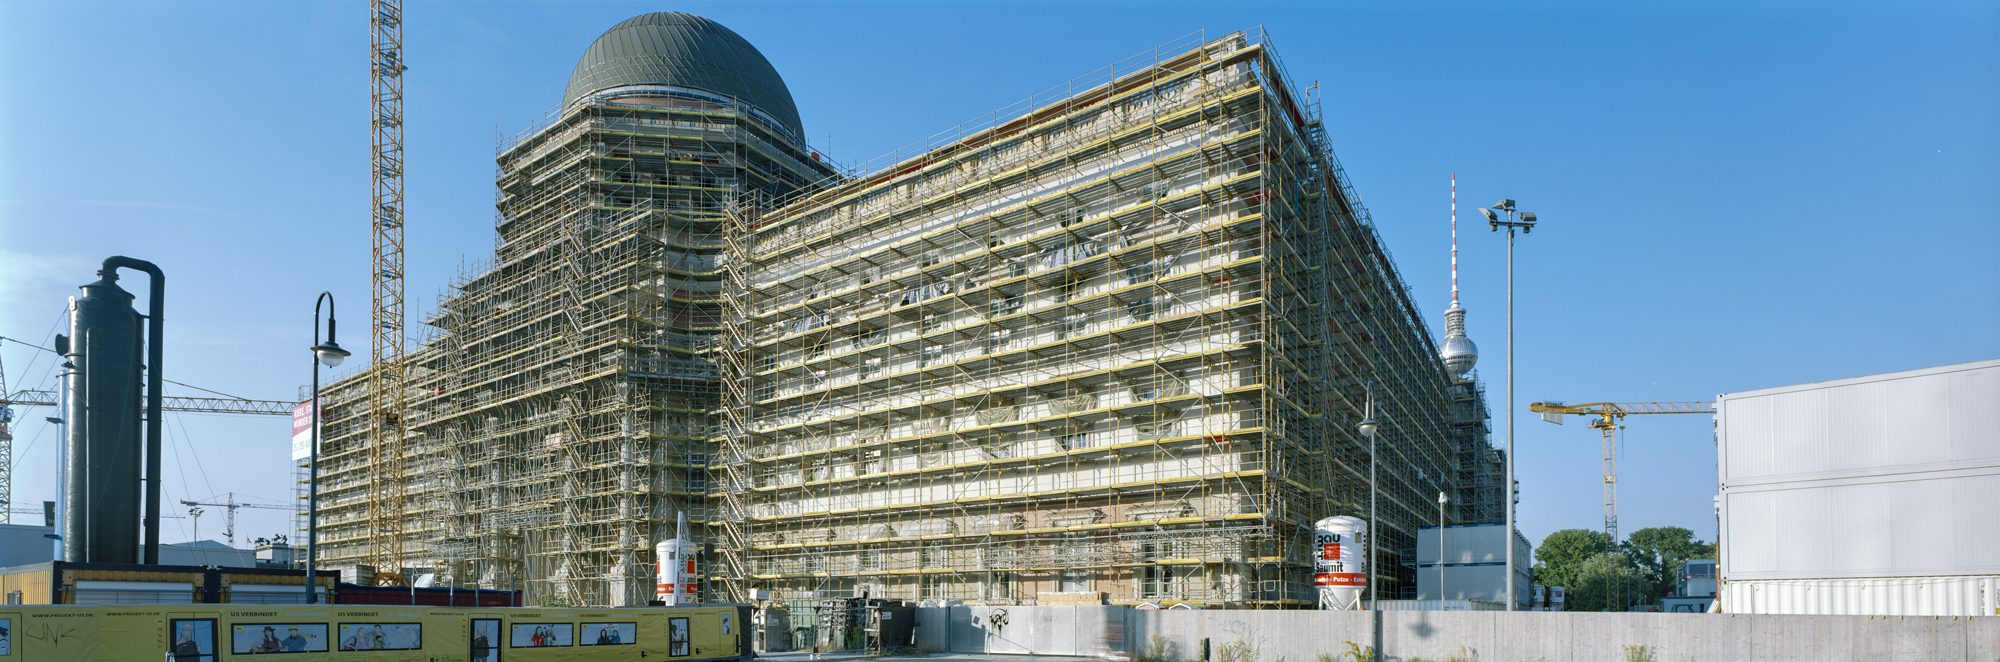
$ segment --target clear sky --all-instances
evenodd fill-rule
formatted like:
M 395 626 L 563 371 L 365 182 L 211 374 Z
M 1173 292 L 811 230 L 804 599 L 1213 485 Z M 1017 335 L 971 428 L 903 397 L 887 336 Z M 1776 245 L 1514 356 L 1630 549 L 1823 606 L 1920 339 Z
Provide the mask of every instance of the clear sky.
M 1990 2 L 1199 2 L 1098 3 L 412 2 L 407 11 L 409 290 L 417 319 L 461 263 L 491 254 L 494 141 L 528 127 L 557 105 L 574 62 L 596 36 L 622 19 L 652 11 L 686 11 L 720 21 L 759 47 L 788 81 L 812 143 L 841 162 L 864 162 L 1197 30 L 1267 29 L 1294 80 L 1321 83 L 1331 138 L 1424 312 L 1439 333 L 1448 297 L 1448 177 L 1460 178 L 1462 292 L 1499 430 L 1505 430 L 1505 240 L 1481 227 L 1473 207 L 1511 196 L 1543 223 L 1517 246 L 1517 435 L 1521 530 L 1535 542 L 1556 529 L 1601 527 L 1598 438 L 1576 422 L 1557 428 L 1524 411 L 1529 401 L 1690 401 L 1736 391 L 2000 357 L 2000 214 L 1992 202 L 2000 176 L 2000 6 Z M 154 260 L 169 274 L 167 378 L 250 398 L 291 400 L 309 379 L 312 301 L 324 289 L 338 297 L 346 347 L 368 347 L 368 54 L 366 2 L 34 2 L 0 1 L 0 335 L 47 345 L 65 304 L 108 254 Z M 1714 539 L 1715 452 L 1708 416 L 1631 418 L 1621 461 L 1623 530 L 1674 524 Z M 290 493 L 286 418 L 176 414 L 168 418 L 167 499 L 213 500 L 228 492 L 282 504 Z M 16 431 L 15 501 L 55 499 L 58 440 L 44 409 L 24 409 Z M 50 356 L 6 342 L 8 387 L 53 387 Z M 243 510 L 238 541 L 288 529 L 283 511 Z M 221 509 L 207 508 L 200 537 L 219 538 Z M 187 540 L 192 521 L 170 519 L 163 540 Z

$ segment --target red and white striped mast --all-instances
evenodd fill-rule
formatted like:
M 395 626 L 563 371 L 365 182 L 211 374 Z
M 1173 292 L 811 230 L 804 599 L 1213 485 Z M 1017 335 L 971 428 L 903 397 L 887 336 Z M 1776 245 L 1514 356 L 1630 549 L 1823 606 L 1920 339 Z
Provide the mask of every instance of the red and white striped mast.
M 1475 365 L 1478 357 L 1476 346 L 1466 335 L 1464 323 L 1465 309 L 1460 306 L 1458 286 L 1458 255 L 1456 240 L 1456 180 L 1454 172 L 1451 178 L 1451 250 L 1452 296 L 1451 306 L 1446 312 L 1447 334 L 1440 348 L 1440 357 L 1454 379 L 1464 378 Z

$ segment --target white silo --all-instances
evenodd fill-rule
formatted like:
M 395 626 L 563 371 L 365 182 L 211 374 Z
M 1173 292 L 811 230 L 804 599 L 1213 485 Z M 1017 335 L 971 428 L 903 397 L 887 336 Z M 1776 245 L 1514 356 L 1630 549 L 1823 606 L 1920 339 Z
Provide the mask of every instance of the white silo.
M 1364 541 L 1368 525 L 1366 521 L 1355 517 L 1337 516 L 1319 520 L 1315 525 L 1315 569 L 1314 584 L 1319 593 L 1319 609 L 1359 610 L 1361 597 L 1367 585 L 1367 570 Z
M 657 575 L 656 580 L 656 600 L 668 606 L 694 603 L 698 594 L 696 561 L 686 537 L 685 513 L 678 513 L 675 537 L 656 544 Z

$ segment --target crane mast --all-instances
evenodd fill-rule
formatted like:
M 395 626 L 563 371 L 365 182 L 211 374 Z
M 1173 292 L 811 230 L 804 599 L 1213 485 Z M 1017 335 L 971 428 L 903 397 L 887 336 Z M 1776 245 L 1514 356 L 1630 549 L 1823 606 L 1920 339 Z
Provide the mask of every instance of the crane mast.
M 198 506 L 224 507 L 226 511 L 226 523 L 225 536 L 229 545 L 233 547 L 236 512 L 238 508 L 255 508 L 279 510 L 296 510 L 294 507 L 236 502 L 232 491 L 224 503 L 217 503 L 201 502 L 186 500 L 179 500 L 182 505 Z
M 404 222 L 403 75 L 402 5 L 400 0 L 371 0 L 372 200 L 372 321 L 371 348 L 374 365 L 368 376 L 369 425 L 368 534 L 370 559 L 380 570 L 380 584 L 401 584 L 400 564 L 403 560 L 405 493 L 402 468 L 405 430 L 405 292 L 404 285 L 405 241 Z
M 1716 413 L 1711 402 L 1590 403 L 1574 405 L 1566 405 L 1560 402 L 1537 402 L 1530 405 L 1530 411 L 1541 413 L 1545 421 L 1560 425 L 1564 414 L 1597 416 L 1596 420 L 1590 422 L 1589 427 L 1599 430 L 1602 438 L 1604 519 L 1609 548 L 1607 552 L 1616 552 L 1618 539 L 1616 456 L 1616 435 L 1624 427 L 1621 422 L 1624 416 L 1638 414 L 1681 414 Z M 1624 583 L 1621 576 L 1610 589 L 1609 602 L 1613 605 L 1623 607 Z

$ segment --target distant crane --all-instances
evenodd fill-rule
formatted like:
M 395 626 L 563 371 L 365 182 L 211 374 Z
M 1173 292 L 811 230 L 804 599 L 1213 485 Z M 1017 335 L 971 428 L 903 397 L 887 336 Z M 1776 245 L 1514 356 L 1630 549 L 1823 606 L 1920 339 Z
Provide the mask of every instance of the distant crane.
M 11 503 L 12 436 L 8 427 L 13 417 L 12 406 L 59 406 L 58 395 L 55 391 L 25 389 L 9 393 L 6 387 L 4 364 L 0 362 L 0 508 Z M 224 398 L 167 396 L 162 399 L 163 410 L 200 413 L 291 415 L 294 403 L 282 401 L 251 400 L 232 396 Z M 54 350 L 0 336 L 0 341 L 9 341 L 28 347 L 62 355 Z M 224 394 L 167 380 L 175 384 L 220 395 Z M 46 419 L 59 424 L 63 412 L 58 412 L 58 416 Z M 40 513 L 20 513 L 10 508 L 4 515 Z M 5 517 L 4 521 L 11 522 L 11 517 Z
M 1601 430 L 1603 448 L 1605 528 L 1610 552 L 1615 552 L 1618 539 L 1616 473 L 1616 433 L 1624 428 L 1620 421 L 1624 416 L 1639 414 L 1712 414 L 1716 412 L 1711 402 L 1669 402 L 1617 403 L 1601 402 L 1572 405 L 1552 401 L 1531 403 L 1529 409 L 1533 412 L 1541 413 L 1545 421 L 1561 425 L 1563 414 L 1593 415 L 1599 418 L 1589 423 L 1589 427 Z M 1624 581 L 1616 581 L 1611 589 L 1610 604 L 1622 607 Z
M 241 503 L 235 501 L 232 491 L 224 503 L 209 503 L 186 500 L 180 500 L 181 504 L 191 506 L 201 506 L 222 507 L 226 508 L 226 521 L 225 536 L 229 543 L 233 548 L 233 539 L 236 509 L 241 508 L 256 508 L 282 510 L 295 510 L 295 507 L 263 504 Z M 197 509 L 190 512 L 199 512 Z

